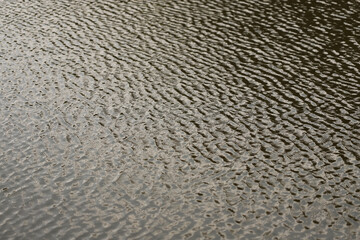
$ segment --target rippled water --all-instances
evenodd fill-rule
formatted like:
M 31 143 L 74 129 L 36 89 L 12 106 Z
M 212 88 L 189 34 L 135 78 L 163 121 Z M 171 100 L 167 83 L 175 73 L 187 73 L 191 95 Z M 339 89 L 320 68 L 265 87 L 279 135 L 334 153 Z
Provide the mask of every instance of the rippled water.
M 360 64 L 360 1 L 212 0 L 158 1 L 78 0 L 9 1 L 0 0 L 0 239 L 360 239 Z

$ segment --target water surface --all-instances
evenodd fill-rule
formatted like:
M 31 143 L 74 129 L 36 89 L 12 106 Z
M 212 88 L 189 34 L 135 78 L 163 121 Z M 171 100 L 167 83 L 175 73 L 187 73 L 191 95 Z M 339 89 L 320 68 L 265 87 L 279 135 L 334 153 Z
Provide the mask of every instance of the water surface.
M 1 0 L 0 5 L 0 239 L 358 239 L 360 235 L 360 91 L 360 7 L 358 1 L 302 1 L 212 0 L 158 1 L 78 0 L 11 1 Z

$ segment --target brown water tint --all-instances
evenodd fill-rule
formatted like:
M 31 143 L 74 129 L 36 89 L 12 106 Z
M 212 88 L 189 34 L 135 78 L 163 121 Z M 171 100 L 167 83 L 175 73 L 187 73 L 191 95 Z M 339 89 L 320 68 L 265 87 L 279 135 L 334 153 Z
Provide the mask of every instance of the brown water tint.
M 360 239 L 360 132 L 359 128 L 360 116 L 360 3 L 356 1 L 314 1 L 198 0 L 174 1 L 64 0 L 20 1 L 0 0 L 0 239 Z

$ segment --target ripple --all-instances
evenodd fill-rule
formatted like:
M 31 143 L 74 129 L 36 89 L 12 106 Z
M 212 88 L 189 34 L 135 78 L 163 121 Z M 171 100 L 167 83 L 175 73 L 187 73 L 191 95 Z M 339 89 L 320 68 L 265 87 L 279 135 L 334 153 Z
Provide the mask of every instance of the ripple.
M 360 147 L 359 74 L 359 33 L 358 2 L 304 1 L 124 1 L 104 0 L 95 1 L 3 1 L 0 5 L 0 77 L 0 204 L 0 239 L 305 239 L 356 239 L 360 233 L 359 158 Z

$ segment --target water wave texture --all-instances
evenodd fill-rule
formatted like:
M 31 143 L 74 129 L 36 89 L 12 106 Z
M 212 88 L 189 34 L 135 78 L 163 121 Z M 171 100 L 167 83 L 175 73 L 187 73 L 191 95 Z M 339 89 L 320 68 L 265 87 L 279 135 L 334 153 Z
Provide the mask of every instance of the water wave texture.
M 126 1 L 114 0 L 46 0 L 38 1 L 0 0 L 0 239 L 256 239 L 360 239 L 360 127 L 360 5 L 359 1 L 263 0 L 183 0 Z

